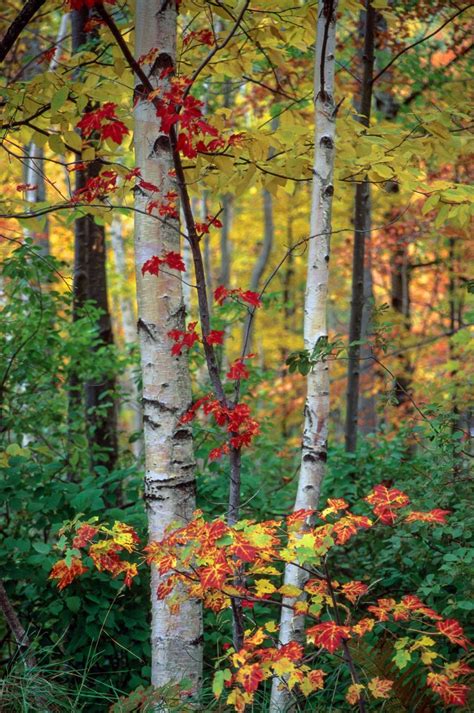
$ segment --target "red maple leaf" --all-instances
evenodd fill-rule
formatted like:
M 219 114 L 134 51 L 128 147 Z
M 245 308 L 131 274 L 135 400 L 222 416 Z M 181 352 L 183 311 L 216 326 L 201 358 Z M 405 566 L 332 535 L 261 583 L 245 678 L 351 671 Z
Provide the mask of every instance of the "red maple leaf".
M 426 512 L 413 511 L 409 512 L 405 519 L 406 522 L 412 522 L 417 521 L 435 523 L 446 524 L 446 517 L 452 512 L 449 510 L 438 509 L 434 509 Z
M 226 558 L 224 552 L 220 551 L 213 561 L 211 565 L 201 568 L 199 572 L 199 577 L 202 587 L 207 588 L 222 589 L 229 574 L 233 571 L 230 563 Z
M 333 654 L 341 645 L 344 640 L 351 638 L 350 627 L 336 624 L 334 621 L 327 621 L 309 628 L 306 632 L 308 641 L 312 642 L 317 646 L 321 646 Z
M 73 556 L 70 566 L 67 565 L 65 558 L 55 563 L 49 575 L 49 579 L 58 579 L 57 587 L 60 591 L 73 582 L 76 577 L 78 577 L 89 569 L 83 565 L 81 559 Z
M 244 689 L 247 693 L 251 693 L 257 690 L 260 682 L 264 679 L 264 675 L 259 664 L 255 663 L 254 664 L 246 665 L 241 667 L 238 672 L 237 677 L 238 682 L 241 683 Z
M 121 145 L 124 137 L 129 134 L 129 130 L 122 121 L 113 121 L 102 126 L 101 131 L 101 138 L 105 140 L 108 138 L 112 139 L 117 145 Z
M 467 701 L 467 695 L 469 691 L 469 687 L 467 685 L 456 683 L 452 683 L 446 675 L 429 672 L 427 678 L 427 684 L 434 692 L 438 694 L 446 705 L 452 705 L 465 706 Z
M 380 520 L 384 524 L 390 525 L 394 523 L 397 516 L 394 511 L 409 504 L 409 497 L 404 493 L 396 488 L 391 489 L 381 484 L 374 486 L 372 491 L 365 499 L 373 508 L 374 513 Z
M 252 291 L 248 290 L 246 291 L 240 291 L 239 295 L 241 299 L 252 306 L 256 307 L 256 308 L 260 307 L 262 303 L 259 294 Z
M 165 262 L 170 269 L 174 269 L 180 271 L 187 271 L 183 260 L 180 254 L 172 251 L 165 254 L 163 258 L 163 262 Z
M 74 548 L 78 549 L 87 545 L 94 537 L 97 533 L 98 529 L 88 524 L 84 524 L 77 530 L 76 535 L 73 539 L 72 544 Z
M 451 643 L 457 644 L 466 650 L 470 643 L 469 640 L 465 637 L 463 629 L 457 620 L 453 619 L 445 619 L 447 620 L 437 622 L 436 627 L 440 632 L 448 638 Z
M 149 272 L 150 274 L 158 276 L 159 272 L 159 268 L 163 261 L 163 260 L 156 256 L 153 257 L 146 261 L 143 265 L 141 269 L 142 275 L 145 275 L 146 272 Z
M 242 357 L 234 361 L 230 367 L 226 375 L 228 379 L 234 380 L 245 379 L 249 377 L 249 372 L 247 368 L 244 363 Z
M 215 289 L 214 294 L 214 298 L 216 302 L 220 305 L 222 305 L 225 299 L 230 295 L 230 292 L 225 286 L 221 285 Z
M 225 334 L 224 330 L 211 330 L 206 337 L 206 342 L 210 345 L 219 345 L 223 344 L 224 334 Z
M 368 591 L 368 586 L 358 580 L 354 580 L 346 583 L 342 585 L 341 590 L 344 595 L 347 599 L 353 603 L 357 602 L 357 599 Z

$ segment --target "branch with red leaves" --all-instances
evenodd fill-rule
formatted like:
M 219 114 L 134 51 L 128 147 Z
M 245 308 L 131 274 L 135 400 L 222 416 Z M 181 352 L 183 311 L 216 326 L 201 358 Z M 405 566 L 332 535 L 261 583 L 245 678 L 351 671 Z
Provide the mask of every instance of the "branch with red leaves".
M 243 632 L 240 647 L 226 645 L 212 687 L 216 698 L 220 698 L 225 684 L 230 691 L 226 702 L 240 712 L 253 703 L 255 694 L 261 682 L 277 676 L 286 687 L 307 697 L 322 689 L 327 671 L 322 668 L 313 669 L 310 664 L 317 648 L 319 666 L 334 665 L 334 658 L 342 651 L 353 680 L 346 693 L 346 701 L 365 712 L 365 701 L 389 699 L 396 681 L 375 677 L 362 683 L 347 641 L 356 643 L 365 637 L 384 636 L 387 622 L 401 629 L 401 636 L 392 631 L 395 643 L 393 660 L 401 671 L 412 658 L 425 666 L 426 686 L 447 705 L 465 705 L 469 686 L 458 680 L 473 671 L 462 658 L 448 663 L 444 654 L 436 649 L 437 640 L 444 647 L 446 642 L 465 650 L 471 645 L 458 621 L 444 618 L 413 594 L 406 594 L 399 600 L 388 598 L 369 599 L 370 584 L 360 581 L 337 582 L 330 577 L 327 560 L 333 549 L 345 545 L 359 532 L 376 526 L 391 527 L 415 521 L 442 525 L 449 512 L 438 509 L 426 513 L 410 510 L 410 499 L 403 491 L 380 484 L 374 487 L 361 504 L 371 509 L 376 519 L 353 513 L 345 499 L 330 499 L 322 512 L 302 511 L 293 513 L 283 520 L 243 521 L 232 527 L 221 518 L 207 522 L 198 510 L 192 521 L 140 550 L 135 532 L 120 522 L 110 528 L 90 522 L 71 525 L 74 535 L 65 559 L 56 563 L 50 575 L 61 590 L 87 571 L 81 551 L 91 560 L 97 570 L 124 577 L 129 586 L 137 572 L 137 564 L 122 557 L 132 553 L 157 567 L 162 579 L 157 595 L 176 613 L 187 596 L 200 598 L 207 609 L 217 614 L 238 601 L 246 608 L 288 606 L 311 621 L 305 632 L 307 646 L 293 641 L 278 648 L 275 635 L 279 629 L 272 618 Z M 306 598 L 302 599 L 303 590 L 288 584 L 278 585 L 281 575 L 275 564 L 289 561 L 311 573 L 304 587 Z M 300 538 L 300 524 L 311 515 L 315 524 Z M 403 648 L 402 665 L 397 664 L 397 657 Z M 321 562 L 326 573 L 317 571 Z

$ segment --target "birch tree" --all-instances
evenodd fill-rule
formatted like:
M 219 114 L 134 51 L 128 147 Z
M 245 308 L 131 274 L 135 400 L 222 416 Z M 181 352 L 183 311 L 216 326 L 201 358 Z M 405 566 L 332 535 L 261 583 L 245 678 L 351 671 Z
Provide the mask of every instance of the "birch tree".
M 333 182 L 336 106 L 334 100 L 335 41 L 337 0 L 331 1 L 319 0 L 315 54 L 314 84 L 315 106 L 315 152 L 311 204 L 310 230 L 304 312 L 304 342 L 306 352 L 315 356 L 323 343 L 327 342 L 327 312 L 332 202 L 334 190 Z M 317 508 L 321 485 L 326 470 L 329 405 L 329 374 L 327 361 L 319 358 L 308 375 L 305 408 L 300 472 L 294 510 Z M 293 640 L 302 640 L 304 636 L 304 617 L 295 615 L 292 609 L 295 599 L 286 598 L 283 603 L 280 622 L 279 643 L 283 645 Z M 274 678 L 271 700 L 271 710 L 275 713 L 287 710 L 291 705 L 291 695 L 283 680 Z M 308 576 L 304 571 L 290 563 L 285 567 L 285 584 L 290 584 L 302 589 Z
M 191 518 L 195 507 L 195 468 L 191 428 L 187 425 L 181 425 L 179 420 L 191 404 L 191 386 L 186 355 L 172 356 L 169 332 L 174 329 L 184 329 L 184 308 L 181 282 L 174 274 L 160 273 L 159 280 L 149 274 L 141 274 L 144 263 L 153 256 L 180 250 L 179 220 L 168 217 L 164 222 L 145 213 L 147 198 L 144 193 L 136 192 L 135 247 L 138 311 L 138 325 L 143 383 L 143 410 L 146 472 L 145 477 L 145 498 L 148 516 L 150 540 L 160 540 L 171 523 L 185 523 Z M 152 684 L 161 685 L 186 678 L 198 685 L 202 670 L 202 628 L 200 604 L 194 600 L 185 600 L 178 614 L 172 614 L 164 601 L 158 601 L 156 593 L 161 577 L 154 568 L 151 576 L 152 638 Z M 177 12 L 175 1 L 164 3 L 161 9 L 146 0 L 138 0 L 136 8 L 136 57 L 150 55 L 141 67 L 158 93 L 166 91 L 168 79 L 159 78 L 164 69 L 175 68 Z M 173 165 L 169 136 L 161 130 L 153 103 L 147 100 L 143 85 L 135 86 L 135 142 L 136 164 L 140 169 L 143 180 L 158 187 L 161 201 L 167 193 L 176 189 L 175 180 L 169 175 Z M 158 48 L 158 55 L 149 52 Z

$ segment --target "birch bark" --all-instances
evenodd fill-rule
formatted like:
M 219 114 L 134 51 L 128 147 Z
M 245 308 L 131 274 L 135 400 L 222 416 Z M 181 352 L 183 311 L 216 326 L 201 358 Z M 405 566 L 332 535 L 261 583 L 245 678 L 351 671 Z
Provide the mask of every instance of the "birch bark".
M 304 341 L 306 350 L 312 353 L 319 340 L 327 339 L 327 307 L 329 268 L 332 200 L 334 191 L 333 180 L 336 108 L 333 95 L 334 87 L 336 21 L 337 0 L 319 0 L 316 44 L 315 49 L 315 154 L 312 189 L 310 231 L 304 313 Z M 329 405 L 329 374 L 327 361 L 318 361 L 307 377 L 307 387 L 300 473 L 294 509 L 315 509 L 318 504 L 321 484 L 326 470 Z M 304 617 L 295 616 L 291 608 L 284 607 L 281 612 L 279 640 L 281 645 L 293 640 L 302 640 L 304 636 Z M 273 679 L 270 709 L 273 713 L 282 713 L 292 708 L 292 696 L 283 679 Z M 285 569 L 285 583 L 302 588 L 308 575 L 290 563 Z M 285 598 L 283 604 L 292 605 L 296 602 L 291 598 Z
M 144 431 L 146 468 L 144 493 L 147 508 L 150 540 L 158 540 L 164 535 L 165 528 L 173 522 L 186 522 L 191 518 L 195 505 L 195 467 L 191 429 L 179 423 L 179 418 L 191 404 L 191 385 L 186 356 L 171 356 L 172 343 L 167 335 L 171 329 L 183 329 L 185 314 L 181 281 L 176 275 L 164 271 L 157 277 L 140 272 L 144 262 L 153 256 L 180 250 L 179 221 L 168 218 L 164 223 L 144 213 L 148 197 L 137 192 L 136 203 L 137 212 L 135 222 L 135 254 L 138 308 L 138 325 L 143 383 Z M 152 683 L 157 686 L 186 678 L 198 685 L 202 674 L 202 629 L 200 604 L 194 600 L 184 601 L 178 614 L 171 614 L 166 603 L 157 599 L 156 590 L 160 582 L 159 572 L 153 568 L 151 588 L 152 626 Z M 175 67 L 177 14 L 175 1 L 161 4 L 138 0 L 136 7 L 136 57 L 146 55 L 155 47 L 160 52 L 151 63 L 140 65 L 157 91 L 164 91 L 169 80 L 160 78 L 162 70 Z M 159 187 L 161 196 L 176 189 L 175 180 L 170 174 L 173 164 L 168 135 L 161 132 L 153 102 L 139 99 L 144 93 L 142 86 L 136 86 L 135 133 L 136 164 L 140 167 L 143 179 Z

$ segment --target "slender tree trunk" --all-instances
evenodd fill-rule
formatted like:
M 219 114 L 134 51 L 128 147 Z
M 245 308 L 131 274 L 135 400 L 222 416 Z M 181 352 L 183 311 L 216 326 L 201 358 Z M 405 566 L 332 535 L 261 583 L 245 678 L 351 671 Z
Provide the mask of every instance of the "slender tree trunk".
M 28 149 L 28 157 L 26 163 L 25 178 L 25 182 L 30 185 L 35 187 L 26 194 L 27 200 L 32 203 L 41 202 L 46 200 L 46 182 L 45 177 L 44 154 L 43 148 L 32 142 Z M 66 40 L 70 17 L 69 13 L 64 13 L 61 18 L 60 26 L 58 32 L 54 54 L 49 63 L 49 71 L 52 72 L 57 68 L 65 40 Z M 35 231 L 31 236 L 43 255 L 50 255 L 49 222 L 47 217 L 42 232 Z M 26 73 L 25 79 L 30 78 L 39 71 L 37 64 L 33 64 Z M 34 54 L 39 54 L 40 49 L 38 41 L 35 35 L 33 35 L 32 48 Z
M 317 34 L 315 53 L 315 152 L 307 274 L 304 313 L 304 335 L 305 349 L 311 354 L 320 340 L 327 340 L 327 313 L 332 201 L 334 190 L 333 181 L 336 109 L 333 95 L 334 89 L 335 47 L 337 1 L 319 0 Z M 321 485 L 326 469 L 329 408 L 329 374 L 327 361 L 319 360 L 308 375 L 300 474 L 294 509 L 317 509 Z M 293 640 L 301 641 L 304 637 L 304 617 L 295 616 L 291 608 L 284 607 L 281 612 L 279 639 L 281 645 Z M 291 707 L 291 694 L 281 679 L 274 679 L 272 689 L 271 712 L 284 711 Z M 285 583 L 294 585 L 302 589 L 307 576 L 302 570 L 289 563 L 285 568 Z M 293 605 L 295 600 L 287 597 L 283 603 Z
M 220 267 L 219 284 L 228 288 L 230 284 L 231 252 L 230 241 L 230 235 L 232 219 L 232 196 L 229 194 L 224 194 L 221 199 L 222 205 L 222 227 L 220 237 Z
M 73 282 L 73 319 L 77 321 L 82 314 L 85 303 L 91 301 L 101 312 L 97 324 L 99 340 L 96 348 L 113 344 L 112 326 L 108 303 L 106 265 L 105 229 L 96 224 L 92 216 L 86 214 L 75 221 L 74 277 Z M 87 432 L 92 466 L 99 463 L 111 470 L 115 467 L 117 456 L 117 422 L 115 396 L 115 378 L 113 376 L 97 381 L 87 381 L 84 385 L 84 404 L 86 410 Z M 88 9 L 72 11 L 72 24 L 73 52 L 78 51 L 88 38 L 85 28 L 90 13 Z M 83 188 L 89 178 L 97 176 L 100 170 L 100 165 L 94 161 L 84 170 L 76 171 L 76 190 Z M 73 374 L 72 383 L 76 403 L 78 399 L 77 393 L 79 386 L 77 376 Z
M 148 516 L 150 540 L 159 540 L 172 522 L 186 522 L 191 519 L 195 506 L 195 468 L 191 427 L 180 424 L 179 419 L 191 404 L 191 386 L 186 354 L 176 357 L 171 355 L 172 342 L 167 335 L 171 329 L 184 329 L 184 307 L 181 281 L 175 274 L 143 275 L 141 269 L 147 259 L 171 251 L 180 252 L 179 221 L 168 218 L 164 223 L 151 216 L 135 213 L 135 249 L 139 336 L 143 382 L 144 428 L 146 469 L 145 482 L 145 498 Z M 151 590 L 152 624 L 152 684 L 161 685 L 186 678 L 199 685 L 202 674 L 202 625 L 200 604 L 195 600 L 185 600 L 178 614 L 172 614 L 166 602 L 157 600 L 156 591 L 161 579 L 157 570 L 153 567 Z M 142 69 L 157 90 L 165 91 L 169 80 L 160 78 L 163 69 L 175 67 L 177 14 L 176 3 L 172 0 L 160 6 L 147 0 L 138 0 L 136 7 L 136 56 L 146 55 L 154 48 L 159 48 L 159 53 L 153 64 L 143 64 Z M 135 130 L 136 165 L 140 167 L 143 179 L 159 187 L 161 196 L 176 189 L 175 179 L 170 176 L 173 163 L 169 137 L 161 131 L 153 102 L 140 99 L 142 89 L 139 83 L 136 87 Z M 148 199 L 137 192 L 136 207 L 143 212 Z
M 348 377 L 346 405 L 345 444 L 346 451 L 352 452 L 356 451 L 358 423 L 361 338 L 368 336 L 362 333 L 363 314 L 365 305 L 364 284 L 364 277 L 366 269 L 366 260 L 365 255 L 366 241 L 370 239 L 371 223 L 371 193 L 369 180 L 365 177 L 356 187 L 354 214 L 354 233 L 352 283 L 352 294 L 349 333 L 349 342 Z M 364 15 L 364 46 L 362 59 L 363 67 L 359 113 L 358 120 L 365 126 L 369 128 L 372 97 L 372 83 L 374 60 L 374 37 L 375 15 L 370 0 L 366 0 L 366 9 Z
M 231 256 L 230 234 L 232 219 L 232 195 L 227 193 L 221 197 L 222 209 L 221 219 L 222 227 L 220 234 L 220 256 L 221 260 L 220 265 L 219 283 L 228 289 L 230 282 Z M 227 80 L 224 83 L 224 107 L 230 108 L 232 103 L 231 81 Z
M 401 317 L 404 330 L 408 334 L 411 329 L 410 286 L 411 268 L 409 260 L 408 247 L 405 237 L 401 236 L 392 256 L 391 265 L 391 306 Z M 396 380 L 394 385 L 396 404 L 398 406 L 409 403 L 409 396 L 411 389 L 411 380 L 413 369 L 408 353 L 400 355 L 401 368 L 400 373 L 396 375 Z
M 203 237 L 203 247 L 204 245 L 203 254 L 204 264 L 208 294 L 208 304 L 209 314 L 212 315 L 213 305 L 213 290 L 212 265 L 210 239 L 209 233 L 206 233 Z M 208 191 L 204 190 L 202 194 L 201 199 L 201 219 L 203 223 L 206 223 L 209 211 L 208 206 Z
M 110 235 L 115 261 L 115 265 L 120 287 L 120 310 L 122 321 L 123 333 L 125 345 L 131 349 L 137 341 L 137 333 L 136 320 L 131 299 L 126 292 L 126 284 L 128 278 L 124 243 L 122 231 L 122 221 L 118 218 L 114 218 L 111 226 Z M 128 367 L 121 385 L 127 398 L 127 402 L 132 413 L 132 431 L 139 434 L 142 430 L 142 411 L 139 399 L 138 389 L 132 368 Z M 143 439 L 140 437 L 131 444 L 133 454 L 137 458 L 141 458 L 143 454 Z
M 449 272 L 448 289 L 449 311 L 449 329 L 452 335 L 460 328 L 461 319 L 459 301 L 457 294 L 456 263 L 456 241 L 454 237 L 449 237 Z M 457 443 L 454 439 L 456 432 L 460 427 L 460 414 L 457 400 L 456 387 L 456 383 L 458 375 L 458 370 L 456 367 L 451 370 L 450 374 L 452 394 L 451 399 L 451 432 L 453 437 L 452 444 L 452 470 L 455 477 L 460 475 L 462 462 L 457 451 Z M 449 337 L 449 354 L 451 362 L 455 363 L 457 356 L 453 336 Z
M 263 241 L 260 253 L 251 275 L 250 286 L 251 291 L 257 292 L 260 286 L 262 278 L 272 251 L 274 240 L 273 199 L 272 195 L 267 189 L 263 189 L 262 194 L 263 207 L 264 227 Z M 257 316 L 254 310 L 252 316 L 249 315 L 245 321 L 243 331 L 243 336 L 242 353 L 251 352 L 252 350 L 253 335 Z M 279 122 L 275 117 L 272 121 L 272 130 L 276 131 Z M 271 149 L 269 152 L 269 158 L 273 157 L 274 153 Z
M 34 668 L 37 664 L 35 656 L 30 651 L 31 644 L 27 635 L 9 598 L 2 581 L 0 579 L 0 610 L 16 642 L 21 656 L 24 657 L 25 664 L 27 668 Z

